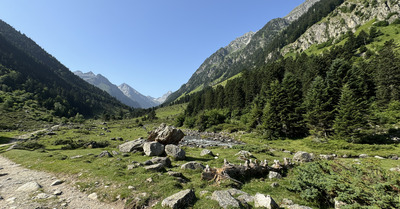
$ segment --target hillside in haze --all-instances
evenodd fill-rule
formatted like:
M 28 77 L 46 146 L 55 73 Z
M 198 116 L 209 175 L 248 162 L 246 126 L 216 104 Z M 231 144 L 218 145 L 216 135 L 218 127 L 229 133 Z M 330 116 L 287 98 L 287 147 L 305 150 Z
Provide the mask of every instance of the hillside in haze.
M 81 78 L 91 84 L 105 91 L 123 103 L 131 107 L 138 108 L 149 108 L 157 106 L 163 103 L 167 97 L 172 93 L 170 92 L 166 93 L 166 94 L 159 98 L 153 98 L 149 96 L 145 96 L 130 86 L 128 84 L 124 83 L 118 86 L 112 83 L 106 78 L 100 74 L 97 75 L 90 71 L 91 72 L 84 73 L 80 71 L 76 71 L 73 73 Z

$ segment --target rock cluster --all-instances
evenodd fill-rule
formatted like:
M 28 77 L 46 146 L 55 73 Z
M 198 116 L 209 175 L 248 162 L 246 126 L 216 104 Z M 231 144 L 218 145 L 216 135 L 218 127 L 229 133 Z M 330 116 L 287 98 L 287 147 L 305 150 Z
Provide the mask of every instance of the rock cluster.
M 164 123 L 162 123 L 157 129 L 150 132 L 149 133 L 148 140 L 151 141 L 156 141 L 160 143 L 165 145 L 169 144 L 173 144 L 177 145 L 181 140 L 184 136 L 184 134 L 182 131 L 171 126 L 168 126 Z

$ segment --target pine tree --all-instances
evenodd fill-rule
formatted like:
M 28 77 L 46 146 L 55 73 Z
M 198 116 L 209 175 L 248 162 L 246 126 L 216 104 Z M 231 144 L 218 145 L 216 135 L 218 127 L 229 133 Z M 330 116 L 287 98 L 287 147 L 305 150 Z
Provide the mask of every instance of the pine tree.
M 331 124 L 332 111 L 330 109 L 330 102 L 327 91 L 325 83 L 323 77 L 317 76 L 314 80 L 305 98 L 304 103 L 305 113 L 304 117 L 307 125 L 310 131 L 310 133 L 316 137 L 327 137 L 329 129 L 331 128 L 330 124 Z
M 335 133 L 338 137 L 345 138 L 350 142 L 357 142 L 360 136 L 360 131 L 365 125 L 365 118 L 362 112 L 362 107 L 361 99 L 358 99 L 351 88 L 347 84 L 342 87 L 342 92 L 338 107 L 338 113 L 334 122 L 334 126 L 333 126 Z
M 283 125 L 281 119 L 281 114 L 283 106 L 282 102 L 283 96 L 283 92 L 280 84 L 278 80 L 275 80 L 275 81 L 271 83 L 269 91 L 267 93 L 267 100 L 266 105 L 263 111 L 263 122 L 264 134 L 265 132 L 267 138 L 270 139 L 275 139 L 281 136 L 282 134 L 282 129 Z
M 302 86 L 300 80 L 291 73 L 286 73 L 284 78 L 282 82 L 282 87 L 283 95 L 281 103 L 282 103 L 282 109 L 280 113 L 281 121 L 283 125 L 282 132 L 288 137 L 296 137 L 304 135 L 305 133 L 304 121 L 302 116 L 303 112 L 301 107 L 302 103 L 302 90 L 301 92 Z
M 377 89 L 377 96 L 381 104 L 385 106 L 392 100 L 400 100 L 400 60 L 396 54 L 395 54 L 394 50 L 397 46 L 395 44 L 393 40 L 392 40 L 385 43 L 384 47 L 380 50 L 379 55 L 377 59 L 376 71 Z

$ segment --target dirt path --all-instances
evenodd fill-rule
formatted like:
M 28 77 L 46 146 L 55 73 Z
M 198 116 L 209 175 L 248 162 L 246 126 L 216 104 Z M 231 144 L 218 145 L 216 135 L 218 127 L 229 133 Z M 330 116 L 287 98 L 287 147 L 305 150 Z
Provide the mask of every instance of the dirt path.
M 116 209 L 123 208 L 123 203 L 111 204 L 102 203 L 91 195 L 89 196 L 72 187 L 68 181 L 58 185 L 50 186 L 58 179 L 53 175 L 45 172 L 41 172 L 27 169 L 1 156 L 0 157 L 0 209 L 16 209 L 49 208 L 68 208 L 95 209 L 99 208 L 109 209 L 113 208 Z
M 118 209 L 123 208 L 124 203 L 120 202 L 112 204 L 107 204 L 99 201 L 94 193 L 90 195 L 81 192 L 72 185 L 69 180 L 59 179 L 54 175 L 49 173 L 31 170 L 23 167 L 0 155 L 0 209 L 29 209 L 38 208 L 42 209 L 47 208 L 60 208 L 87 209 Z M 31 135 L 41 131 L 49 131 L 47 128 L 36 132 L 23 135 L 18 137 L 17 139 L 29 138 Z M 58 181 L 62 183 L 55 185 L 51 185 Z M 11 141 L 8 145 L 15 143 Z

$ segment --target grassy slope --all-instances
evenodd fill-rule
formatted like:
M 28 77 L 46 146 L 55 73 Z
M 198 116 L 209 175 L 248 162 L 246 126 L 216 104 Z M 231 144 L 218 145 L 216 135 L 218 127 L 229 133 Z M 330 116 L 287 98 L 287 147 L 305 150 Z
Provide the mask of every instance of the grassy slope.
M 229 181 L 220 185 L 210 182 L 200 180 L 200 171 L 185 171 L 180 169 L 180 165 L 188 161 L 196 160 L 211 167 L 221 167 L 224 158 L 235 164 L 244 163 L 234 155 L 241 149 L 250 151 L 260 160 L 267 159 L 270 163 L 275 159 L 281 160 L 285 157 L 292 158 L 291 154 L 279 151 L 283 149 L 291 151 L 308 151 L 317 154 L 345 154 L 354 156 L 363 153 L 373 155 L 387 156 L 400 153 L 400 148 L 396 145 L 356 145 L 340 141 L 331 141 L 324 143 L 317 143 L 308 138 L 300 140 L 288 140 L 266 141 L 254 134 L 247 134 L 236 137 L 249 144 L 231 149 L 219 148 L 210 148 L 214 153 L 219 155 L 218 160 L 211 157 L 200 157 L 201 148 L 184 148 L 188 158 L 184 161 L 173 161 L 173 166 L 170 170 L 181 172 L 191 181 L 183 184 L 164 173 L 147 172 L 141 167 L 127 171 L 127 167 L 132 161 L 143 162 L 151 158 L 140 154 L 132 154 L 126 157 L 119 155 L 112 158 L 98 158 L 94 156 L 105 150 L 119 150 L 115 147 L 123 142 L 110 140 L 110 138 L 121 137 L 125 140 L 131 140 L 141 137 L 146 137 L 148 131 L 162 122 L 170 122 L 171 118 L 183 111 L 184 106 L 178 105 L 157 110 L 158 120 L 145 124 L 146 130 L 138 125 L 134 120 L 129 120 L 110 122 L 106 125 L 102 125 L 99 121 L 87 121 L 86 124 L 70 128 L 65 127 L 57 131 L 55 136 L 40 136 L 39 143 L 45 145 L 45 149 L 40 149 L 35 151 L 15 150 L 4 152 L 4 148 L 0 148 L 3 152 L 2 154 L 16 162 L 33 169 L 49 171 L 60 175 L 72 176 L 75 180 L 75 184 L 88 194 L 96 191 L 103 201 L 115 201 L 119 195 L 123 198 L 130 198 L 139 193 L 146 192 L 149 199 L 160 201 L 154 208 L 161 208 L 161 200 L 183 189 L 194 188 L 198 199 L 193 208 L 218 208 L 218 203 L 205 197 L 211 195 L 213 191 L 229 187 Z M 258 179 L 251 179 L 243 185 L 242 190 L 253 195 L 258 192 L 271 195 L 278 203 L 284 198 L 291 198 L 295 203 L 318 208 L 315 204 L 302 200 L 299 195 L 288 191 L 285 187 L 290 186 L 290 180 L 295 178 L 295 173 L 289 172 L 288 176 L 280 180 Z M 53 145 L 56 139 L 65 139 L 95 141 L 108 141 L 111 145 L 105 148 L 89 149 L 61 150 L 62 145 Z M 381 166 L 385 169 L 397 166 L 399 161 L 370 158 L 361 160 L 361 162 L 372 162 Z M 353 159 L 338 159 L 339 162 L 354 163 Z M 269 186 L 273 182 L 277 182 L 281 185 L 277 189 Z M 73 159 L 68 158 L 82 154 L 83 158 Z M 200 195 L 200 191 L 210 191 L 204 196 Z M 112 132 L 105 132 L 103 128 L 107 128 Z M 136 189 L 128 189 L 128 186 L 134 186 Z M 146 182 L 150 177 L 153 182 Z

